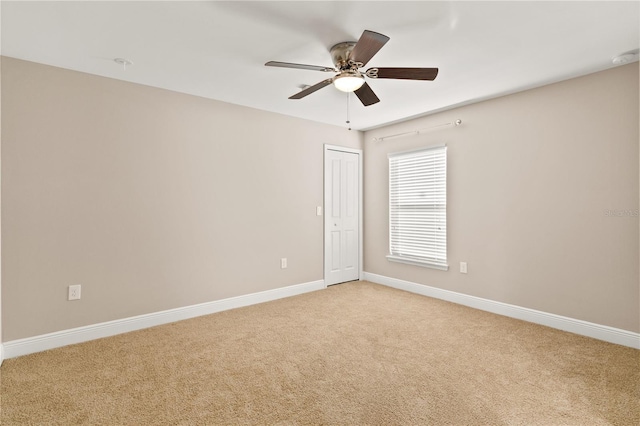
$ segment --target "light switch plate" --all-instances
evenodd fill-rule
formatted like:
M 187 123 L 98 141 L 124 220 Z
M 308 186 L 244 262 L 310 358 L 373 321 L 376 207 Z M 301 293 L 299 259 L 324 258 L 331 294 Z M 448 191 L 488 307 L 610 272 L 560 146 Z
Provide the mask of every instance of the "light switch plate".
M 467 262 L 460 262 L 460 273 L 466 274 L 467 272 Z

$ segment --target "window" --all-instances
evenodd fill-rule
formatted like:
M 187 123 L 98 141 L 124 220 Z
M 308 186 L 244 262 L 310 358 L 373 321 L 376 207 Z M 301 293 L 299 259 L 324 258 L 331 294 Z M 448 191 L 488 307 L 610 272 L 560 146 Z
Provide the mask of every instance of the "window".
M 390 253 L 387 257 L 389 260 L 448 270 L 446 251 L 446 146 L 440 145 L 412 152 L 389 154 L 389 202 L 390 224 Z

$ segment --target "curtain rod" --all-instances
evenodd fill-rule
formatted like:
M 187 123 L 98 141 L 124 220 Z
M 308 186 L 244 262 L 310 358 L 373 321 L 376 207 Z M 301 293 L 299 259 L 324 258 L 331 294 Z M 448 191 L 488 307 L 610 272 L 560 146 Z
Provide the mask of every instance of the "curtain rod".
M 417 135 L 426 131 L 448 126 L 458 126 L 462 124 L 462 119 L 456 119 L 455 121 L 442 124 L 438 125 L 413 131 L 412 131 L 380 137 L 374 138 L 373 139 L 374 142 L 380 142 L 389 139 L 396 138 L 413 135 Z

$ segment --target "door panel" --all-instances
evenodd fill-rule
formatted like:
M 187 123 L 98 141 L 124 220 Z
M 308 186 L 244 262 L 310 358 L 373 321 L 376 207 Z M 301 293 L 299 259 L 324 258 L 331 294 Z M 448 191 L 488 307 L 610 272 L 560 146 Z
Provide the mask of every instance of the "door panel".
M 331 272 L 339 271 L 340 269 L 341 238 L 341 234 L 337 231 L 333 231 L 331 234 Z
M 345 233 L 345 270 L 354 270 L 357 266 L 357 259 L 354 257 L 357 257 L 358 251 L 353 249 L 357 248 L 356 233 L 352 230 L 346 230 Z
M 340 218 L 341 198 L 341 173 L 342 169 L 341 164 L 341 160 L 337 159 L 331 160 L 331 194 L 332 204 L 331 213 L 332 217 L 336 218 Z
M 325 155 L 325 210 L 325 283 L 329 285 L 359 279 L 360 261 L 359 237 L 360 229 L 359 197 L 360 185 L 359 167 L 360 154 L 328 149 Z
M 345 213 L 346 217 L 353 218 L 356 213 L 356 206 L 358 202 L 357 198 L 356 177 L 357 164 L 353 161 L 347 161 L 346 166 L 346 209 Z

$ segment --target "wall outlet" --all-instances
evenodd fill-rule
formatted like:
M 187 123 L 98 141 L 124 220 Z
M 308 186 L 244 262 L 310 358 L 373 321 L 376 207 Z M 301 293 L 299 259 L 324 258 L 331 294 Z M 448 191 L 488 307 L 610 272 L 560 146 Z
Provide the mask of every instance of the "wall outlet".
M 69 301 L 73 300 L 77 300 L 81 299 L 81 285 L 70 285 L 68 288 L 68 299 Z
M 467 274 L 467 262 L 460 262 L 460 273 Z
M 286 269 L 287 267 L 287 258 L 281 258 L 281 269 Z

